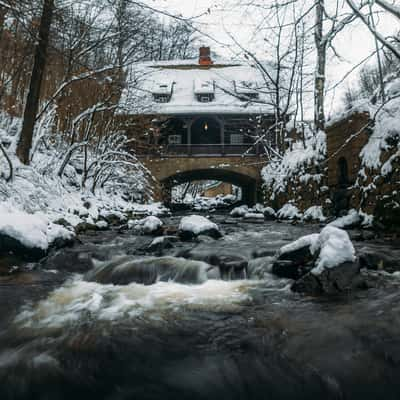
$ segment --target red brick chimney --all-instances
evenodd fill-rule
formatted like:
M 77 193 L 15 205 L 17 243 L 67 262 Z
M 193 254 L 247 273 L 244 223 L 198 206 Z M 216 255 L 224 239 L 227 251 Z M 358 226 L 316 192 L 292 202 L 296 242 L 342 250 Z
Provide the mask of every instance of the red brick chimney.
M 199 64 L 207 66 L 208 65 L 212 65 L 213 63 L 213 62 L 211 58 L 210 47 L 201 46 L 199 50 Z

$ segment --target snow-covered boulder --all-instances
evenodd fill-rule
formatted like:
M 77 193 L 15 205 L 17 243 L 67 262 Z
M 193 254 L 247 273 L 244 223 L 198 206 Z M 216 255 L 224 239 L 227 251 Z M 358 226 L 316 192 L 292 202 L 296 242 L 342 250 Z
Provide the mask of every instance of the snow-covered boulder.
M 352 209 L 350 210 L 349 210 L 348 214 L 342 217 L 338 218 L 329 224 L 329 226 L 331 226 L 344 229 L 351 229 L 360 226 L 362 219 L 356 209 Z
M 321 232 L 317 240 L 311 248 L 314 253 L 318 252 L 318 257 L 315 263 L 315 267 L 292 285 L 292 290 L 298 292 L 303 292 L 311 294 L 318 294 L 325 293 L 330 294 L 343 291 L 352 286 L 359 274 L 360 267 L 356 260 L 354 247 L 346 231 L 332 226 L 327 226 Z
M 326 221 L 326 217 L 324 216 L 322 206 L 312 206 L 305 211 L 303 215 L 303 220 L 306 221 L 313 221 L 322 222 Z
M 218 226 L 218 225 L 212 222 L 208 219 L 202 216 L 196 215 L 190 215 L 192 216 L 183 217 L 180 222 L 179 229 L 179 236 L 184 240 L 190 240 L 200 235 L 205 235 L 213 237 L 215 239 L 222 237 L 222 235 Z
M 158 217 L 154 216 L 149 216 L 147 217 L 142 219 L 136 220 L 132 220 L 128 222 L 128 227 L 146 235 L 154 235 L 161 234 L 162 232 L 163 223 Z
M 249 212 L 244 215 L 244 219 L 249 220 L 255 220 L 257 221 L 264 220 L 264 215 L 263 213 L 255 212 Z
M 290 203 L 286 203 L 277 213 L 277 217 L 280 219 L 285 219 L 292 220 L 301 219 L 302 215 L 298 208 Z
M 232 217 L 244 217 L 249 211 L 249 209 L 247 205 L 241 205 L 243 206 L 235 207 L 235 208 L 231 210 L 230 215 Z
M 96 227 L 100 230 L 107 230 L 109 226 L 107 222 L 103 220 L 102 220 L 95 222 Z
M 264 207 L 262 211 L 266 220 L 272 220 L 276 219 L 276 213 L 274 209 L 270 207 Z
M 352 285 L 354 280 L 359 272 L 359 266 L 356 260 L 354 247 L 347 232 L 341 229 L 327 225 L 319 234 L 313 234 L 305 236 L 283 247 L 279 250 L 275 261 L 272 268 L 272 272 L 279 276 L 298 280 L 292 286 L 293 291 L 309 293 L 309 294 L 330 293 L 334 293 L 344 290 Z
M 319 234 L 310 234 L 302 237 L 295 241 L 284 246 L 278 251 L 275 262 L 273 264 L 271 272 L 280 277 L 292 279 L 298 279 L 314 268 L 314 263 L 316 259 L 315 245 L 319 238 Z
M 42 213 L 29 214 L 5 204 L 0 204 L 0 254 L 6 254 L 11 252 L 21 258 L 31 260 L 37 260 L 45 256 L 49 248 L 54 245 L 60 247 L 62 242 L 69 242 L 73 237 L 73 233 L 64 227 L 53 223 Z

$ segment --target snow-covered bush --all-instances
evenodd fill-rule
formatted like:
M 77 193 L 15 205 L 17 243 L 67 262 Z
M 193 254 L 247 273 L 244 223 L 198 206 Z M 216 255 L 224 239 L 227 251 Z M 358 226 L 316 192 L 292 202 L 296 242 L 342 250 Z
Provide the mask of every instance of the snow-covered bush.
M 315 134 L 310 130 L 306 130 L 304 142 L 300 140 L 294 142 L 291 148 L 287 149 L 282 157 L 276 156 L 262 169 L 262 176 L 265 189 L 270 196 L 270 200 L 274 200 L 280 193 L 287 193 L 288 185 L 293 183 L 295 177 L 303 186 L 310 181 L 321 182 L 323 178 L 322 172 L 316 172 L 320 164 L 326 158 L 326 134 L 320 131 Z
M 17 138 L 21 127 L 21 120 L 17 118 L 12 118 L 4 114 L 0 114 L 0 140 L 12 161 L 14 168 L 14 177 L 10 183 L 0 176 L 0 204 L 4 202 L 11 204 L 18 210 L 33 214 L 40 212 L 46 213 L 51 221 L 63 219 L 74 226 L 82 222 L 92 223 L 98 219 L 101 213 L 115 215 L 119 213 L 124 215 L 133 214 L 138 207 L 142 210 L 148 206 L 136 204 L 133 199 L 143 200 L 149 189 L 146 172 L 138 163 L 132 161 L 129 165 L 121 158 L 117 163 L 112 152 L 120 150 L 111 147 L 109 153 L 87 147 L 87 164 L 101 162 L 104 167 L 109 166 L 109 171 L 103 169 L 101 173 L 94 174 L 99 169 L 91 169 L 87 168 L 86 185 L 82 186 L 85 160 L 82 156 L 83 144 L 80 151 L 74 151 L 64 167 L 62 176 L 57 176 L 69 147 L 66 143 L 61 140 L 59 135 L 52 131 L 52 113 L 42 118 L 37 125 L 34 138 L 31 164 L 27 166 L 21 164 L 15 154 Z M 8 166 L 5 159 L 0 153 L 0 171 L 6 171 Z M 149 209 L 149 213 L 156 213 L 155 208 L 161 209 L 158 205 Z M 95 191 L 91 191 L 95 179 L 98 179 Z M 123 143 L 125 139 L 119 138 L 114 144 Z

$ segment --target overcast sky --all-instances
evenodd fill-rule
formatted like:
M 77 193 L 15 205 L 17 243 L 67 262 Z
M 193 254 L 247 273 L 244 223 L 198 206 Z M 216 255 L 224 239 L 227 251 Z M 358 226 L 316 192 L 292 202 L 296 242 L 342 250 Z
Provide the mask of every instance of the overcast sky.
M 233 11 L 225 6 L 229 0 L 146 0 L 152 5 L 156 5 L 171 13 L 180 13 L 186 17 L 194 17 L 205 12 L 209 9 L 210 13 L 197 20 L 197 26 L 204 34 L 201 38 L 202 43 L 210 46 L 224 57 L 232 57 L 235 51 L 227 31 L 233 34 L 244 46 L 251 45 L 254 41 L 253 33 L 257 15 L 251 16 L 247 19 L 243 19 L 243 10 L 238 9 Z M 356 64 L 369 55 L 376 48 L 372 36 L 362 23 L 358 22 L 344 31 L 336 40 L 335 45 L 343 59 L 339 61 L 332 58 L 328 64 L 328 87 L 336 82 Z M 379 31 L 386 35 L 392 34 L 400 28 L 393 18 L 381 16 L 377 22 Z M 333 100 L 331 104 L 337 104 L 345 89 L 348 84 L 353 84 L 357 75 L 353 73 L 348 80 L 335 91 L 334 97 L 328 96 Z M 327 111 L 331 109 L 328 104 Z M 328 5 L 330 0 L 325 0 Z

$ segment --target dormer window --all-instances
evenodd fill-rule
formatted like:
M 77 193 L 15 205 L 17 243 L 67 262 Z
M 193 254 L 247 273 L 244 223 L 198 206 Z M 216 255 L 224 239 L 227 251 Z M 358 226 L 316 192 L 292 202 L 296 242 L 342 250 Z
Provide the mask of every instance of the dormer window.
M 164 83 L 160 83 L 155 85 L 152 90 L 153 100 L 158 103 L 168 103 L 171 99 L 173 92 L 173 82 L 168 82 Z
M 243 81 L 234 81 L 234 88 L 236 93 L 241 101 L 255 100 L 259 98 L 259 94 L 257 90 L 256 91 L 256 86 L 253 82 Z
M 202 103 L 205 103 L 213 101 L 214 97 L 214 94 L 201 94 L 197 95 L 197 100 Z
M 198 101 L 202 103 L 205 103 L 213 101 L 215 97 L 215 82 L 213 81 L 202 81 L 197 79 L 194 83 L 194 93 Z

